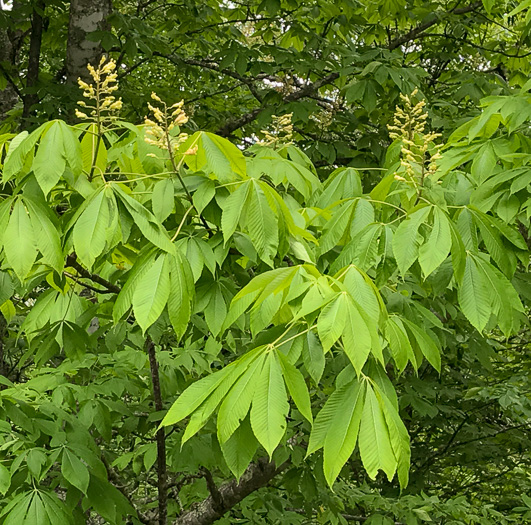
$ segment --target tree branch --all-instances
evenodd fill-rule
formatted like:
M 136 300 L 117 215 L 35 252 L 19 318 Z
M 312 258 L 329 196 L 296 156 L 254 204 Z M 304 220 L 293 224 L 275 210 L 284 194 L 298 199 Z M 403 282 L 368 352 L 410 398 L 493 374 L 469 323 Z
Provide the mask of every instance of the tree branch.
M 210 525 L 220 518 L 251 493 L 265 486 L 277 475 L 282 472 L 289 466 L 290 462 L 288 461 L 277 467 L 275 463 L 265 458 L 262 458 L 249 466 L 243 475 L 239 482 L 232 480 L 216 488 L 216 496 L 211 495 L 201 502 L 194 508 L 187 511 L 183 514 L 175 521 L 175 525 Z
M 439 22 L 443 14 L 453 14 L 457 15 L 466 14 L 472 12 L 482 5 L 482 1 L 478 1 L 465 7 L 452 9 L 449 13 L 433 13 L 423 22 L 405 34 L 392 40 L 388 46 L 388 50 L 393 50 L 404 44 L 405 44 L 418 37 L 422 33 Z
M 98 289 L 99 293 L 120 293 L 121 287 L 103 278 L 97 274 L 92 273 L 83 267 L 77 260 L 75 253 L 68 255 L 66 265 L 75 269 L 81 277 L 89 279 L 105 287 L 106 292 L 99 290 Z
M 167 476 L 166 453 L 166 443 L 165 428 L 159 428 L 156 433 L 157 455 L 157 477 L 158 499 L 158 510 L 159 508 L 158 521 L 159 525 L 166 525 L 167 519 Z M 154 401 L 156 411 L 160 413 L 163 409 L 159 370 L 155 349 L 155 345 L 149 336 L 146 340 L 146 349 L 148 354 L 150 366 Z

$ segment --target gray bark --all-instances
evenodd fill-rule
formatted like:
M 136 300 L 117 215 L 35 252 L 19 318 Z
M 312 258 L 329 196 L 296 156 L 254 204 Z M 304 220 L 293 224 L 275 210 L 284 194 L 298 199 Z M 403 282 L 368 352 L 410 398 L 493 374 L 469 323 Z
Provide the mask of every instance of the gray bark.
M 111 0 L 71 0 L 67 46 L 66 61 L 67 83 L 75 83 L 79 77 L 86 81 L 90 79 L 87 69 L 89 63 L 95 65 L 99 60 L 102 53 L 102 49 L 99 43 L 88 40 L 87 35 L 92 32 L 109 30 L 109 26 L 106 20 L 111 12 L 112 6 Z

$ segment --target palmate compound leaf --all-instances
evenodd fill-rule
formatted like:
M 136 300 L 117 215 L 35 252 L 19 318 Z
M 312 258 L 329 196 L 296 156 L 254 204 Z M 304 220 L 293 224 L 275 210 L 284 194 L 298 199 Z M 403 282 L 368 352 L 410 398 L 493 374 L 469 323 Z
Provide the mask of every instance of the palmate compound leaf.
M 225 397 L 228 391 L 240 376 L 244 373 L 254 360 L 260 356 L 265 347 L 261 346 L 248 352 L 235 361 L 221 369 L 191 384 L 178 398 L 174 403 L 162 421 L 161 426 L 168 426 L 176 424 L 188 416 L 200 410 L 199 416 L 196 416 L 196 421 L 193 426 L 197 427 L 196 431 L 203 427 L 198 425 L 199 420 L 204 419 L 203 424 Z M 208 402 L 210 397 L 214 396 L 215 403 Z M 194 435 L 187 430 L 187 437 L 188 439 Z M 218 394 L 222 391 L 222 395 Z M 208 407 L 204 406 L 208 403 Z
M 270 351 L 266 356 L 263 368 L 258 379 L 252 403 L 250 421 L 253 432 L 258 440 L 271 457 L 283 436 L 286 429 L 286 419 L 289 410 L 289 406 L 281 367 L 276 352 Z

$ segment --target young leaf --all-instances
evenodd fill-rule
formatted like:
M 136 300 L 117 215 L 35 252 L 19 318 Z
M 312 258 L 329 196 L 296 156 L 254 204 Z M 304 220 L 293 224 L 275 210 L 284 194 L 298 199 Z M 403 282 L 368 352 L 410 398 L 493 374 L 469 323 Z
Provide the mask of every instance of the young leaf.
M 86 494 L 90 479 L 88 470 L 85 464 L 66 447 L 63 452 L 61 466 L 61 472 L 65 479 L 81 491 Z
M 459 304 L 463 313 L 474 327 L 481 332 L 486 325 L 492 313 L 491 307 L 490 294 L 491 293 L 489 285 L 485 280 L 484 275 L 478 271 L 477 264 L 473 257 L 467 256 L 463 278 L 458 290 L 458 296 Z
M 252 403 L 250 420 L 253 431 L 256 437 L 271 457 L 285 432 L 286 428 L 286 418 L 290 410 L 281 370 L 276 353 L 270 352 L 266 357 L 264 364 L 256 384 L 256 388 Z
M 252 181 L 248 181 L 241 184 L 225 201 L 223 205 L 223 211 L 221 223 L 224 241 L 227 242 L 234 233 L 242 217 L 242 215 L 247 207 L 247 203 L 250 193 Z
M 287 357 L 281 352 L 277 352 L 284 380 L 292 399 L 300 412 L 310 423 L 313 421 L 310 398 L 307 386 L 301 373 L 294 365 L 290 363 Z
M 317 324 L 317 329 L 322 345 L 326 353 L 330 349 L 343 333 L 347 317 L 346 300 L 346 295 L 340 294 L 335 299 L 328 303 L 320 313 Z
M 397 467 L 397 462 L 395 458 L 391 444 L 389 432 L 384 416 L 373 389 L 368 383 L 367 385 L 365 400 L 363 409 L 359 434 L 359 448 L 362 461 L 364 467 L 371 479 L 375 479 L 378 470 L 383 470 L 390 481 L 393 477 Z
M 433 207 L 433 223 L 432 230 L 426 242 L 419 248 L 419 262 L 426 277 L 441 265 L 447 257 L 452 245 L 452 241 L 449 220 L 445 213 L 439 207 Z
M 257 450 L 259 444 L 254 435 L 248 418 L 246 418 L 234 432 L 227 441 L 220 443 L 222 452 L 227 465 L 238 481 L 247 468 Z
M 344 327 L 342 337 L 343 347 L 354 368 L 359 375 L 371 351 L 372 343 L 372 339 L 370 330 L 353 300 L 349 298 L 343 302 L 346 320 Z
M 32 166 L 36 178 L 44 194 L 47 195 L 50 191 L 57 183 L 65 170 L 66 166 L 66 160 L 63 142 L 63 136 L 61 124 L 57 120 L 48 129 L 41 140 L 36 154 Z
M 361 383 L 355 381 L 349 384 L 349 388 L 342 404 L 341 410 L 336 411 L 333 419 L 331 423 L 331 429 L 327 433 L 324 442 L 324 460 L 323 465 L 325 477 L 331 488 L 344 465 L 351 456 L 356 444 L 364 405 L 365 389 L 365 382 Z
M 169 179 L 164 179 L 156 183 L 153 189 L 152 198 L 152 207 L 153 213 L 159 222 L 163 223 L 173 211 L 175 205 L 174 198 L 174 186 L 172 180 L 168 178 Z
M 7 260 L 21 281 L 23 281 L 30 271 L 37 256 L 34 233 L 29 216 L 20 197 L 16 202 L 12 212 L 3 238 L 4 248 Z
M 160 255 L 149 269 L 139 280 L 136 286 L 132 301 L 133 309 L 137 321 L 144 332 L 158 319 L 167 303 L 170 292 L 169 264 L 166 255 Z
M 417 210 L 407 217 L 407 219 L 401 222 L 394 234 L 392 242 L 393 252 L 400 272 L 404 275 L 417 258 L 419 251 L 418 231 L 420 226 L 426 219 L 431 209 L 430 207 L 424 207 Z
M 89 268 L 91 268 L 95 260 L 104 250 L 107 239 L 107 231 L 110 220 L 110 215 L 109 206 L 104 191 L 98 191 L 75 223 L 73 231 L 73 238 L 75 250 L 79 260 Z

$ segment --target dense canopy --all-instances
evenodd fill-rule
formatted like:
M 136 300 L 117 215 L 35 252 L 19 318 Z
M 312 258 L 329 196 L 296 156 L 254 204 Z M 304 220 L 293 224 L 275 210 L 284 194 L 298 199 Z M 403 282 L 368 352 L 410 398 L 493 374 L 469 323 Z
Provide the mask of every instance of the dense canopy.
M 112 524 L 307 524 L 521 524 L 531 520 L 531 451 L 530 332 L 531 102 L 531 1 L 399 0 L 234 0 L 228 1 L 16 0 L 0 2 L 0 373 L 0 525 Z

